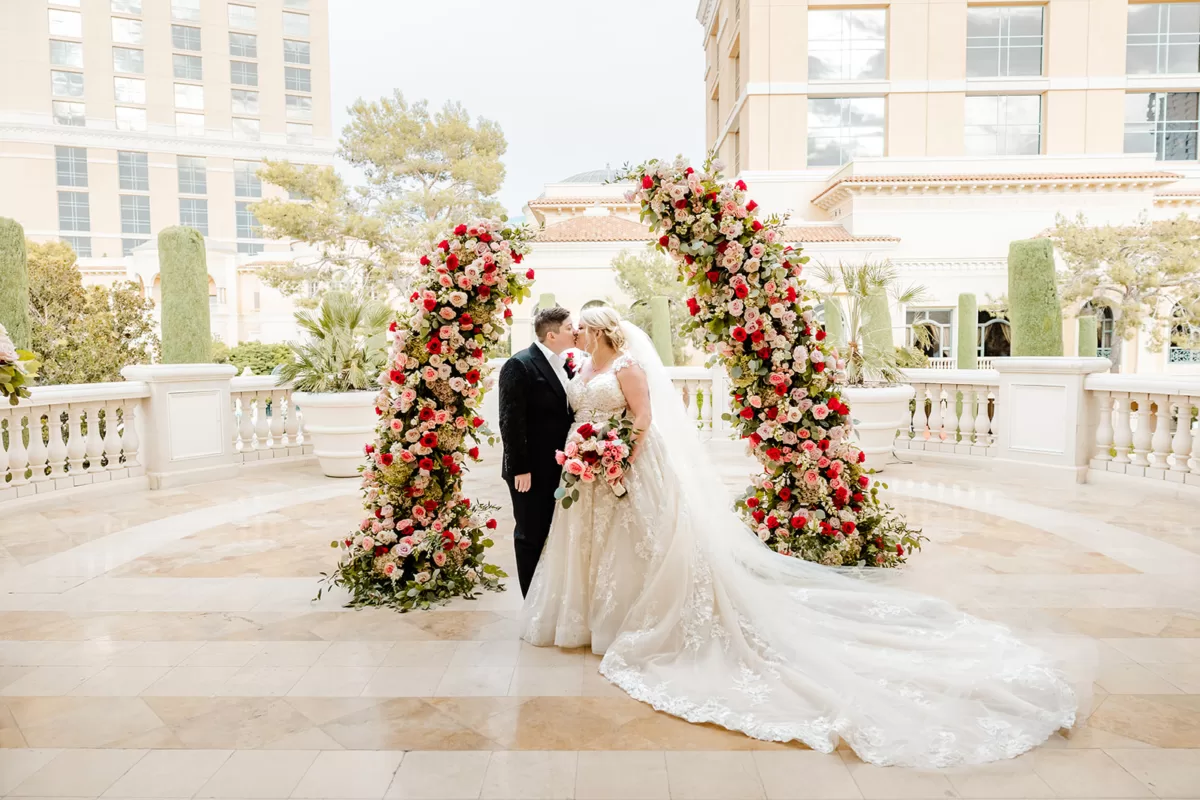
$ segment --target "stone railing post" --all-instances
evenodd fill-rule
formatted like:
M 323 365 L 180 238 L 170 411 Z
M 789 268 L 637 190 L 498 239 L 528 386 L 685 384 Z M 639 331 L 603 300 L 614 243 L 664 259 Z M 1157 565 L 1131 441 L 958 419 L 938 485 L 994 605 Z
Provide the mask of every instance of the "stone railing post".
M 231 408 L 231 380 L 236 374 L 236 368 L 229 365 L 203 364 L 130 365 L 121 371 L 126 380 L 146 382 L 150 390 L 142 440 L 142 459 L 152 490 L 211 480 L 228 478 L 237 475 L 237 459 L 234 450 L 234 419 Z
M 1095 410 L 1089 402 L 1083 383 L 1089 374 L 1108 370 L 1108 359 L 1069 357 L 1013 357 L 995 360 L 994 367 L 999 374 L 998 407 L 1004 409 L 995 428 L 998 461 L 1019 466 L 1027 471 L 1080 483 L 1085 482 L 1090 455 L 1095 446 L 1095 427 L 1092 423 Z

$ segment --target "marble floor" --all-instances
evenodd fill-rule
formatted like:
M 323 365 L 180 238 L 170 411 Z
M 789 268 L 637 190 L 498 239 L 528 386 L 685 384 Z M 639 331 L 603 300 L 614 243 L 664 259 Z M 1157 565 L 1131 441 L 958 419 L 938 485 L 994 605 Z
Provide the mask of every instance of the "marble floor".
M 360 509 L 356 481 L 324 480 L 312 463 L 255 466 L 238 480 L 167 491 L 66 497 L 7 510 L 0 525 L 0 796 L 16 798 L 603 798 L 869 798 L 1200 798 L 1200 496 L 1131 483 L 1058 487 L 970 468 L 923 465 L 888 466 L 891 502 L 931 537 L 903 577 L 912 586 L 953 600 L 983 616 L 1094 640 L 1100 660 L 1084 723 L 1022 758 L 984 768 L 925 772 L 871 767 L 846 750 L 831 754 L 755 741 L 715 727 L 690 725 L 633 701 L 601 679 L 591 653 L 527 647 L 517 639 L 518 592 L 508 591 L 422 613 L 343 609 L 337 595 L 314 602 L 316 575 L 336 558 L 328 543 L 352 528 Z M 476 499 L 506 502 L 493 455 L 467 478 Z M 726 479 L 739 486 L 748 463 L 721 447 Z M 512 573 L 511 540 L 500 535 L 493 559 Z

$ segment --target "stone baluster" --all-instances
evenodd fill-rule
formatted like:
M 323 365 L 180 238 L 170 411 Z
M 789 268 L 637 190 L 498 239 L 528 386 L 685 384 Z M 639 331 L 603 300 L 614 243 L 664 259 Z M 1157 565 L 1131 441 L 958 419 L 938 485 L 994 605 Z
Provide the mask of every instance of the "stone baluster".
M 48 455 L 48 461 L 51 471 L 50 478 L 55 479 L 66 478 L 68 452 L 66 443 L 63 438 L 62 429 L 62 416 L 69 408 L 64 405 L 55 405 L 50 407 L 47 417 L 47 427 L 49 440 Z
M 1105 391 L 1094 391 L 1097 420 L 1094 459 L 1101 461 L 1112 461 L 1113 435 L 1113 399 L 1109 392 Z
M 1169 407 L 1175 408 L 1176 429 L 1171 442 L 1171 451 L 1173 455 L 1173 462 L 1170 467 L 1172 471 L 1185 473 L 1189 471 L 1188 461 L 1191 438 L 1192 405 L 1190 399 L 1186 397 L 1177 397 L 1169 399 Z M 1168 412 L 1168 420 L 1171 418 Z
M 255 449 L 259 451 L 268 450 L 269 424 L 267 414 L 267 402 L 269 398 L 269 392 L 255 392 L 253 396 L 255 400 L 255 419 L 254 423 Z
M 1132 423 L 1132 437 L 1133 451 L 1131 455 L 1131 463 L 1135 466 L 1145 467 L 1149 465 L 1149 456 L 1152 434 L 1150 420 L 1150 401 L 1148 395 L 1139 394 L 1136 402 L 1137 408 Z
M 17 487 L 26 485 L 30 482 L 26 474 L 28 462 L 28 454 L 25 443 L 24 420 L 27 409 L 22 407 L 12 408 L 8 413 L 9 453 L 9 466 L 12 478 L 10 486 Z
M 30 478 L 33 483 L 41 483 L 49 479 L 46 469 L 48 454 L 48 449 L 43 439 L 42 426 L 42 408 L 34 408 L 29 410 L 28 425 L 29 439 L 28 450 L 29 468 L 31 473 Z
M 962 444 L 969 445 L 975 443 L 976 417 L 975 407 L 977 392 L 976 386 L 965 385 L 960 387 L 962 394 L 962 405 L 959 426 Z
M 1152 467 L 1166 470 L 1169 466 L 1168 458 L 1171 452 L 1171 435 L 1170 431 L 1171 417 L 1170 408 L 1167 395 L 1153 395 L 1151 399 L 1153 403 L 1152 415 L 1155 420 L 1151 442 Z
M 1200 424 L 1197 424 L 1193 430 L 1192 435 L 1192 441 L 1190 454 L 1191 456 L 1191 472 L 1200 476 Z M 1191 403 L 1190 401 L 1185 404 L 1190 407 Z
M 975 402 L 974 440 L 977 445 L 986 448 L 991 442 L 990 432 L 991 423 L 988 413 L 989 400 L 988 399 L 989 391 L 987 387 L 982 387 L 976 391 Z
M 926 413 L 925 409 L 926 389 L 926 384 L 914 383 L 914 403 L 911 427 L 911 440 L 924 442 L 926 433 Z M 853 408 L 850 416 L 853 417 Z
M 986 438 L 986 445 L 990 448 L 995 448 L 997 444 L 997 432 L 1000 427 L 999 421 L 1003 410 L 998 402 L 998 390 L 989 389 L 981 399 L 979 414 L 985 419 L 984 426 L 987 431 Z M 991 409 L 991 414 L 989 419 L 989 405 Z M 979 425 L 977 419 L 977 430 Z
M 139 407 L 141 401 L 134 399 L 126 402 L 123 413 L 123 430 L 121 438 L 121 448 L 123 452 L 125 467 L 132 468 L 140 465 L 138 460 L 140 441 L 137 432 L 137 421 L 140 411 Z
M 697 384 L 703 387 L 703 403 L 700 409 L 700 418 L 702 430 L 710 432 L 713 430 L 713 410 L 714 406 L 713 389 L 713 384 L 710 382 L 703 384 Z
M 1113 446 L 1116 452 L 1113 461 L 1117 463 L 1126 464 L 1130 463 L 1130 450 L 1132 443 L 1132 438 L 1130 408 L 1130 396 L 1125 393 L 1115 393 L 1117 408 L 1117 420 L 1113 440 Z
M 87 417 L 86 453 L 88 465 L 86 470 L 90 473 L 97 473 L 106 471 L 101 462 L 104 451 L 104 444 L 101 436 L 99 411 L 103 407 L 103 403 L 90 403 L 85 406 Z
M 7 483 L 10 460 L 8 448 L 5 447 L 1 438 L 0 441 L 0 489 L 4 489 L 9 484 Z M 6 414 L 0 409 L 0 434 L 3 434 L 3 425 Z
M 121 443 L 120 432 L 121 422 L 119 412 L 123 402 L 116 400 L 110 400 L 105 403 L 105 431 L 103 441 L 106 467 L 110 472 L 123 468 L 121 461 Z
M 943 438 L 942 384 L 931 384 L 929 388 L 930 400 L 930 408 L 928 420 L 929 438 L 930 442 L 940 442 Z
M 83 407 L 79 405 L 71 405 L 68 409 L 68 437 L 67 450 L 70 474 L 74 476 L 85 474 L 84 464 L 86 453 L 86 444 L 82 429 L 82 423 Z
M 236 396 L 240 403 L 240 416 L 238 430 L 243 454 L 250 452 L 254 449 L 253 440 L 254 431 L 253 424 L 253 412 L 252 393 L 244 392 Z
M 295 447 L 301 444 L 299 436 L 300 432 L 300 423 L 298 411 L 291 391 L 289 390 L 286 395 L 287 409 L 287 414 L 285 428 L 286 439 L 289 447 Z
M 271 446 L 273 450 L 286 450 L 287 444 L 284 438 L 284 392 L 280 390 L 274 390 L 270 393 L 271 405 L 271 413 L 269 429 L 271 440 Z

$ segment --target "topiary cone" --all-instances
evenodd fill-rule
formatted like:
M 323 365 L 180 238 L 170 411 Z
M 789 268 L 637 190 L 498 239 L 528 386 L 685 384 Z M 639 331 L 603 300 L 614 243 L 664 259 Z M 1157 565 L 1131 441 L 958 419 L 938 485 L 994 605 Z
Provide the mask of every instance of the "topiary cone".
M 961 369 L 978 369 L 978 309 L 976 295 L 969 293 L 959 294 L 958 305 L 958 334 L 956 368 Z
M 1061 305 L 1058 296 L 1052 242 L 1048 239 L 1016 240 L 1009 245 L 1008 272 L 1012 356 L 1063 356 L 1063 350 Z
M 31 344 L 31 329 L 29 315 L 29 296 L 26 248 L 23 227 L 13 219 L 0 217 L 0 322 L 17 348 L 28 350 Z
M 1097 320 L 1094 315 L 1084 315 L 1077 318 L 1077 354 L 1082 357 L 1097 357 L 1098 353 Z
M 158 237 L 162 303 L 161 316 L 163 363 L 173 364 L 194 363 L 208 363 L 211 359 L 211 344 L 212 340 L 208 290 L 209 280 L 203 236 L 195 229 L 176 225 L 162 230 Z

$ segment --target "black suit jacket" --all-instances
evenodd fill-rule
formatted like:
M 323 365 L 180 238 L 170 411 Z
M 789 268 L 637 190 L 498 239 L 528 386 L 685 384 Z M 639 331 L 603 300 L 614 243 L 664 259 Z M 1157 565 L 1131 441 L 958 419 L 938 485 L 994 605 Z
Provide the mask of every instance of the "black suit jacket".
M 562 470 L 555 460 L 555 452 L 563 447 L 573 419 L 564 389 L 553 368 L 535 343 L 510 357 L 501 369 L 499 380 L 499 401 L 500 429 L 503 446 L 502 476 L 506 479 L 533 472 L 535 484 L 548 480 L 556 487 Z

